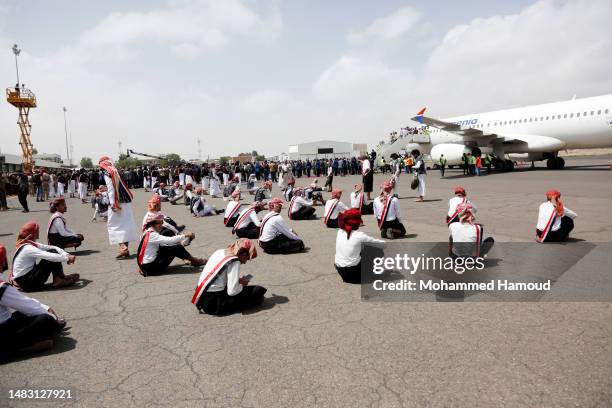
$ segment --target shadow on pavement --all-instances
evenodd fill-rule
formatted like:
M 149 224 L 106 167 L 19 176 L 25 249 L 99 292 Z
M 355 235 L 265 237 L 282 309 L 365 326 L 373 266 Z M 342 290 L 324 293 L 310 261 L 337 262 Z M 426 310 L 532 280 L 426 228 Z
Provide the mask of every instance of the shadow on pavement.
M 96 250 L 86 249 L 88 250 L 84 250 L 76 251 L 73 253 L 73 255 L 78 256 L 85 256 L 93 254 L 100 253 L 100 251 Z
M 263 302 L 257 307 L 242 311 L 242 315 L 248 315 L 256 313 L 260 311 L 272 309 L 275 305 L 280 304 L 285 304 L 289 302 L 289 297 L 273 294 L 272 296 L 264 298 Z
M 46 284 L 42 290 L 43 291 L 66 291 L 77 290 L 82 289 L 89 285 L 92 281 L 88 279 L 80 278 L 78 282 L 73 285 L 59 288 L 54 288 L 53 289 L 52 284 Z
M 7 363 L 18 362 L 45 356 L 59 354 L 70 351 L 76 348 L 77 340 L 71 337 L 67 328 L 54 338 L 54 344 L 52 348 L 41 352 L 33 353 L 18 352 L 17 354 L 0 359 L 0 365 Z

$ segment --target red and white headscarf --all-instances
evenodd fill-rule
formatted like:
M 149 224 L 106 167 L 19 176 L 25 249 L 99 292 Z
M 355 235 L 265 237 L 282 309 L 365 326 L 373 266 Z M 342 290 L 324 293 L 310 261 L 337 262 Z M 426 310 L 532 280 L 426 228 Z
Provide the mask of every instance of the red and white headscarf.
M 346 231 L 347 235 L 347 239 L 349 239 L 351 232 L 357 230 L 361 225 L 363 221 L 361 215 L 360 210 L 356 208 L 351 208 L 339 214 L 338 219 L 338 225 L 340 229 Z
M 251 240 L 246 238 L 242 238 L 237 240 L 232 244 L 227 247 L 226 251 L 229 255 L 238 256 L 242 253 L 248 253 L 249 260 L 253 259 L 257 257 L 257 251 Z
M 164 217 L 164 216 L 161 212 L 157 212 L 153 213 L 149 212 L 151 213 L 148 213 L 145 222 L 145 223 L 148 227 L 151 223 L 162 221 L 163 221 Z
M 454 193 L 455 195 L 459 195 L 464 197 L 466 196 L 466 192 L 464 188 L 460 186 L 456 186 L 454 189 Z
M 388 193 L 391 192 L 393 188 L 393 183 L 392 185 L 391 181 L 385 181 L 381 184 L 381 188 L 383 191 Z
M 123 182 L 118 172 L 111 159 L 107 156 L 104 156 L 99 159 L 99 166 L 103 169 L 108 173 L 110 177 L 115 191 L 114 198 L 114 203 L 112 203 L 113 208 L 120 209 L 119 195 L 120 183 L 131 198 L 133 198 L 133 194 Z
M 340 198 L 342 194 L 343 190 L 339 189 L 333 189 L 331 192 L 331 197 L 333 198 L 340 199 Z
M 147 208 L 149 212 L 152 212 L 161 211 L 161 198 L 158 194 L 154 194 L 148 202 L 147 204 Z
M 185 186 L 185 190 L 188 191 L 192 190 L 193 189 L 193 185 L 191 183 L 187 183 Z
M 39 226 L 36 221 L 30 220 L 23 225 L 20 230 L 17 238 L 16 245 L 17 247 L 21 244 L 26 241 L 36 241 L 39 230 Z
M 272 189 L 272 185 L 273 185 L 272 181 L 268 180 L 263 183 L 263 186 L 269 189 L 270 190 Z
M 65 205 L 65 199 L 62 197 L 58 197 L 51 201 L 49 205 L 49 209 L 51 213 L 55 213 L 57 211 L 57 207 L 61 204 L 64 203 Z
M 239 201 L 241 197 L 241 193 L 239 188 L 236 188 L 231 194 L 231 198 L 235 200 L 235 201 Z
M 276 198 L 273 198 L 269 201 L 268 206 L 269 210 L 272 211 L 276 205 L 280 205 L 282 208 L 283 202 L 284 201 L 279 198 L 275 197 Z
M 557 216 L 562 217 L 564 212 L 564 206 L 560 198 L 561 197 L 561 193 L 556 190 L 552 189 L 546 192 L 546 197 L 548 201 L 553 201 L 551 200 L 556 199 L 556 204 L 554 204 Z
M 354 187 L 354 191 L 357 193 L 361 192 L 363 188 L 363 185 L 361 184 L 355 184 Z
M 464 202 L 466 203 L 461 203 L 457 206 L 457 210 L 460 222 L 462 223 L 466 223 L 473 224 L 475 218 L 473 214 L 473 206 L 468 202 Z

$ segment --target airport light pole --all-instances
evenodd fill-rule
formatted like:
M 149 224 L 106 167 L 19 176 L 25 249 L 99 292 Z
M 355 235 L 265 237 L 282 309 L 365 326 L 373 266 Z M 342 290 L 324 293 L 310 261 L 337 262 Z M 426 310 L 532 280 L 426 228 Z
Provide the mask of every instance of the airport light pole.
M 63 111 L 65 128 L 65 139 L 67 158 L 68 162 L 70 166 L 72 166 L 72 162 L 70 154 L 69 146 L 68 141 L 67 122 L 66 117 L 67 108 L 65 107 L 63 107 Z
M 18 57 L 21 51 L 18 46 L 17 44 L 14 44 L 12 48 L 12 50 L 15 56 L 15 60 L 17 79 L 17 86 L 19 87 L 20 82 L 19 78 L 18 61 Z

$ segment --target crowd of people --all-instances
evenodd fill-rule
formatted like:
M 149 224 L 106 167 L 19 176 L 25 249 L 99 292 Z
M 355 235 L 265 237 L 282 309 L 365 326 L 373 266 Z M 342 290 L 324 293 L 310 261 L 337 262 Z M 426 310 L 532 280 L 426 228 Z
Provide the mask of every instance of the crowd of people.
M 144 169 L 139 181 L 139 170 L 118 169 L 109 157 L 102 157 L 96 170 L 78 173 L 78 182 L 95 189 L 92 200 L 95 209 L 94 218 L 98 215 L 106 218 L 109 243 L 118 247 L 117 259 L 130 258 L 130 243 L 137 243 L 135 262 L 142 277 L 167 273 L 175 257 L 200 272 L 191 301 L 201 313 L 224 315 L 259 305 L 265 298 L 266 288 L 250 284 L 251 276 L 241 274 L 241 266 L 258 256 L 257 245 L 265 255 L 292 254 L 309 250 L 307 245 L 286 220 L 304 222 L 317 221 L 315 205 L 323 206 L 322 227 L 336 230 L 334 266 L 343 282 L 360 284 L 362 242 L 383 247 L 385 240 L 405 237 L 407 232 L 397 191 L 401 169 L 396 165 L 390 178 L 382 183 L 373 200 L 373 159 L 365 154 L 357 161 L 361 182 L 355 184 L 347 203 L 343 202 L 343 190 L 332 187 L 334 173 L 332 160 L 328 161 L 328 197 L 316 178 L 301 186 L 300 178 L 294 171 L 296 163 L 287 161 L 278 165 L 276 182 L 282 198 L 274 195 L 272 170 L 248 174 L 255 166 L 178 167 L 165 169 Z M 0 282 L 0 339 L 5 344 L 18 344 L 23 350 L 39 350 L 50 347 L 53 339 L 66 324 L 52 309 L 22 293 L 42 290 L 51 276 L 53 289 L 76 284 L 81 279 L 78 273 L 65 274 L 64 264 L 71 268 L 77 257 L 65 250 L 81 247 L 86 237 L 70 229 L 66 216 L 68 206 L 64 194 L 57 194 L 50 202 L 46 245 L 40 242 L 40 226 L 34 221 L 25 222 L 18 234 L 8 282 Z M 493 238 L 484 238 L 484 228 L 476 222 L 477 208 L 463 187 L 456 187 L 449 201 L 446 222 L 449 230 L 450 256 L 475 257 L 486 253 L 494 243 Z M 197 236 L 163 212 L 162 204 L 181 205 L 196 219 L 203 216 L 219 216 L 219 228 L 228 228 L 228 246 L 214 251 L 207 259 L 193 255 L 187 248 Z M 552 190 L 546 193 L 547 200 L 540 206 L 535 238 L 539 242 L 566 241 L 573 228 L 576 214 L 565 206 L 558 191 Z M 141 186 L 151 192 L 140 228 L 135 223 L 132 186 Z M 422 183 L 418 201 L 424 201 L 426 172 L 420 151 L 413 150 L 412 185 L 415 189 Z M 374 238 L 359 230 L 370 215 L 379 229 L 380 238 Z M 222 196 L 228 203 L 224 210 L 206 203 L 206 196 Z M 0 263 L 4 271 L 8 268 L 6 249 L 0 245 Z M 260 219 L 260 214 L 265 208 L 269 211 Z M 137 174 L 135 179 L 128 178 L 127 174 Z M 403 158 L 393 157 L 395 163 Z

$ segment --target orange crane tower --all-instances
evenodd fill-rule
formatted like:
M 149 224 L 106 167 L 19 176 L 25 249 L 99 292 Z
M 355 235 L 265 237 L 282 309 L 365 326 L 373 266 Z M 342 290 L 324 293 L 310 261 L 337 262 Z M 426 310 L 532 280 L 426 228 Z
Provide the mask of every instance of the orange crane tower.
M 17 65 L 17 57 L 21 51 L 16 44 L 12 47 L 15 54 L 17 73 L 17 83 L 15 87 L 6 89 L 7 102 L 16 107 L 19 111 L 17 123 L 20 130 L 20 144 L 22 151 L 22 171 L 25 173 L 30 172 L 34 169 L 33 150 L 33 146 L 30 139 L 31 127 L 29 120 L 29 112 L 31 108 L 36 108 L 37 104 L 34 93 L 19 83 L 19 77 Z

